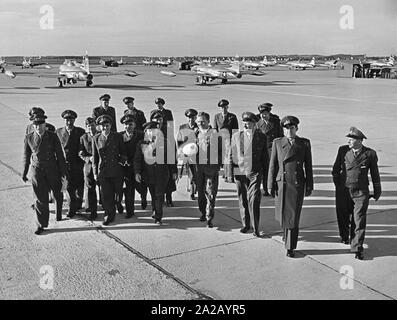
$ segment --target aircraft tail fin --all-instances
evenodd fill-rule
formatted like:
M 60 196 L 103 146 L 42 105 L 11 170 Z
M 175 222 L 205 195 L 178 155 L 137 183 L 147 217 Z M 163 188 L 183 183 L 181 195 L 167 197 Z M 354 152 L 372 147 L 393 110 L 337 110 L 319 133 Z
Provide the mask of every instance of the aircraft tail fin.
M 394 55 L 393 57 L 392 54 L 389 58 L 389 63 L 392 65 L 394 65 L 395 61 Z
M 309 64 L 313 66 L 315 66 L 315 57 L 312 57 L 312 59 Z
M 231 65 L 230 70 L 238 74 L 240 74 L 240 62 L 238 61 L 234 61 Z
M 90 73 L 89 68 L 89 64 L 88 51 L 86 51 L 85 56 L 83 58 L 82 65 L 83 69 L 89 73 Z

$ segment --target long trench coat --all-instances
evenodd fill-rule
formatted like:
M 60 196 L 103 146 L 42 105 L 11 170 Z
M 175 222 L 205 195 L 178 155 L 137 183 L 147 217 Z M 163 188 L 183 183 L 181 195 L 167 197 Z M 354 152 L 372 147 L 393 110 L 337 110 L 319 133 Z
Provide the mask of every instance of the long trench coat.
M 270 159 L 268 178 L 268 188 L 275 188 L 277 191 L 275 201 L 275 212 L 276 220 L 280 222 L 282 228 L 287 229 L 298 228 L 303 201 L 306 189 L 313 190 L 313 178 L 311 148 L 310 140 L 296 136 L 295 141 L 292 146 L 286 137 L 276 138 L 273 142 L 272 153 Z

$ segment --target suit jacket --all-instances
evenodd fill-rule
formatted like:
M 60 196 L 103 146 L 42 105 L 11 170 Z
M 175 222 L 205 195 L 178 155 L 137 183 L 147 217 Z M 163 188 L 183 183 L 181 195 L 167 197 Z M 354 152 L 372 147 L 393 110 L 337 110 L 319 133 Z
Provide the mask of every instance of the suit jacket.
M 313 181 L 312 160 L 310 140 L 296 136 L 294 144 L 291 146 L 286 137 L 276 138 L 273 142 L 272 152 L 270 159 L 268 175 L 268 187 L 276 189 L 278 193 L 275 200 L 276 211 L 276 218 L 281 224 L 282 228 L 294 228 L 299 227 L 299 222 L 305 191 L 307 189 L 313 190 Z
M 233 134 L 230 145 L 227 149 L 228 166 L 225 167 L 226 176 L 230 178 L 234 175 L 245 175 L 247 176 L 253 173 L 263 173 L 267 169 L 268 155 L 268 149 L 266 136 L 261 130 L 253 128 L 251 135 L 251 141 L 247 144 L 245 140 L 245 135 L 243 130 L 234 134 Z M 235 170 L 234 168 L 239 168 L 239 170 Z M 229 169 L 230 164 L 231 168 Z
M 94 141 L 93 150 L 93 169 L 94 175 L 98 176 L 98 178 L 107 177 L 122 177 L 122 172 L 121 163 L 125 162 L 126 156 L 125 147 L 121 135 L 116 132 L 110 132 L 107 138 L 101 133 L 96 135 L 93 140 Z
M 40 137 L 35 131 L 25 136 L 23 160 L 23 176 L 27 175 L 30 165 L 35 168 L 39 168 L 45 170 L 50 174 L 54 174 L 64 176 L 66 175 L 66 164 L 62 148 L 59 140 L 56 134 L 52 132 L 47 131 Z
M 85 133 L 85 129 L 78 127 L 74 127 L 69 135 L 65 127 L 57 128 L 56 132 L 61 143 L 64 152 L 66 163 L 70 170 L 73 167 L 83 167 L 83 162 L 79 155 L 80 143 L 80 139 Z
M 109 106 L 106 111 L 103 107 L 104 106 L 99 106 L 95 108 L 94 108 L 92 113 L 92 117 L 96 120 L 99 116 L 103 115 L 107 115 L 111 117 L 112 119 L 111 127 L 111 131 L 116 132 L 117 132 L 116 113 L 114 108 L 110 106 Z
M 377 155 L 375 151 L 367 147 L 363 146 L 360 154 L 355 158 L 353 152 L 347 144 L 339 148 L 337 156 L 333 166 L 332 172 L 333 180 L 337 188 L 338 187 L 345 186 L 351 188 L 363 190 L 367 190 L 369 185 L 368 172 L 370 172 L 375 194 L 376 195 L 381 193 L 381 181 L 377 163 L 378 161 Z
M 86 176 L 92 172 L 92 163 L 91 158 L 93 154 L 93 149 L 92 151 L 93 146 L 93 142 L 94 136 L 92 136 L 88 133 L 86 133 L 80 137 L 79 155 L 82 160 L 84 161 L 84 172 Z
M 129 114 L 131 114 L 135 116 L 137 121 L 136 126 L 137 129 L 141 131 L 143 131 L 143 124 L 145 124 L 147 122 L 143 111 L 134 108 L 134 110 L 132 110 L 128 109 L 124 110 L 124 115 Z
M 220 129 L 225 129 L 229 131 L 230 138 L 233 133 L 233 130 L 238 130 L 238 121 L 236 115 L 232 113 L 228 112 L 224 118 L 223 113 L 216 113 L 214 117 L 213 128 L 219 132 L 222 130 Z
M 281 126 L 279 117 L 276 115 L 271 114 L 267 123 L 261 118 L 259 118 L 260 120 L 256 123 L 256 127 L 259 129 L 266 135 L 267 139 L 268 148 L 271 150 L 272 146 L 272 143 L 275 138 L 278 138 L 283 136 L 283 131 Z
M 224 161 L 223 146 L 223 140 L 221 135 L 214 129 L 210 127 L 208 131 L 204 133 L 205 132 L 198 131 L 197 138 L 197 143 L 198 151 L 196 157 L 196 163 L 197 169 L 201 169 L 205 168 L 206 171 L 214 174 L 219 172 L 220 168 Z

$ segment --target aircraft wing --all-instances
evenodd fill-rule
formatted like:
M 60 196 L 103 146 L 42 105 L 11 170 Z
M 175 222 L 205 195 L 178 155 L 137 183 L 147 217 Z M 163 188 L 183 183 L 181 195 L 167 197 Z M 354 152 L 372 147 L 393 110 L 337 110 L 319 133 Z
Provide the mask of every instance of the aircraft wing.
M 135 77 L 139 75 L 138 73 L 132 70 L 126 70 L 108 71 L 90 70 L 90 74 L 91 74 L 96 77 L 106 76 L 123 75 L 131 77 Z

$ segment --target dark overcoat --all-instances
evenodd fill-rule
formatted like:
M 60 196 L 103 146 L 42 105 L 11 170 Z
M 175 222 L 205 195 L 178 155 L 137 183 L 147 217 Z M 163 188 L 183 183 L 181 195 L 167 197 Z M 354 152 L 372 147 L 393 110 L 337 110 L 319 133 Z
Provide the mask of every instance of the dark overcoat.
M 306 189 L 313 189 L 313 181 L 312 160 L 310 140 L 296 136 L 294 144 L 292 146 L 286 137 L 276 138 L 273 142 L 273 146 L 270 160 L 268 176 L 268 188 L 276 187 L 277 191 L 275 202 L 275 210 L 276 220 L 280 222 L 282 228 L 290 229 L 299 227 L 299 221 L 305 193 Z

